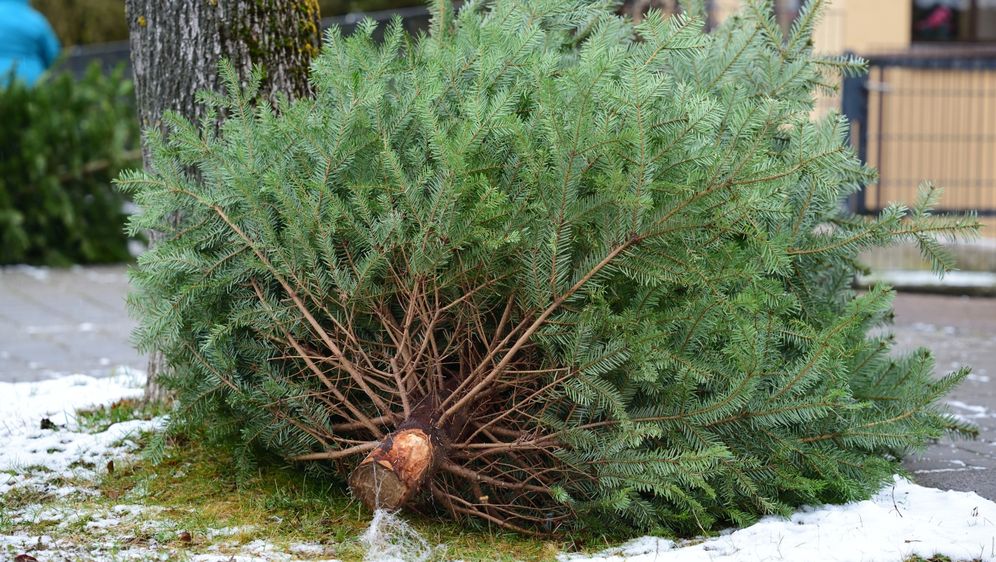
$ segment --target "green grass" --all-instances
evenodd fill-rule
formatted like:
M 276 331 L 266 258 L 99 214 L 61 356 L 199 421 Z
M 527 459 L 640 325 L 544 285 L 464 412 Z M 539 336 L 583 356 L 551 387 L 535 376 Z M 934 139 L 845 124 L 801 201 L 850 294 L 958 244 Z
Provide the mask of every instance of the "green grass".
M 93 433 L 102 432 L 114 424 L 132 420 L 148 420 L 167 413 L 168 407 L 160 404 L 149 404 L 137 399 L 121 399 L 109 405 L 77 411 L 77 422 L 81 431 Z
M 119 503 L 142 503 L 166 508 L 158 517 L 172 522 L 157 533 L 144 536 L 136 530 L 139 539 L 154 539 L 168 547 L 196 551 L 209 545 L 208 530 L 226 527 L 243 529 L 228 539 L 244 544 L 260 538 L 281 547 L 298 542 L 317 542 L 326 546 L 330 555 L 345 561 L 361 560 L 364 553 L 357 539 L 368 526 L 371 515 L 364 507 L 347 496 L 338 484 L 309 477 L 298 469 L 274 466 L 263 467 L 252 477 L 237 477 L 231 454 L 226 449 L 203 444 L 200 440 L 184 440 L 169 447 L 164 459 L 158 465 L 140 458 L 105 475 L 100 485 L 101 497 L 109 506 Z M 509 561 L 550 561 L 568 545 L 560 542 L 539 540 L 493 529 L 468 529 L 467 525 L 405 514 L 405 518 L 431 544 L 446 544 L 445 559 Z
M 0 500 L 0 534 L 10 533 L 14 527 L 13 519 L 9 509 Z
M 0 513 L 21 509 L 27 506 L 46 503 L 53 498 L 50 494 L 34 489 L 15 487 L 0 496 Z

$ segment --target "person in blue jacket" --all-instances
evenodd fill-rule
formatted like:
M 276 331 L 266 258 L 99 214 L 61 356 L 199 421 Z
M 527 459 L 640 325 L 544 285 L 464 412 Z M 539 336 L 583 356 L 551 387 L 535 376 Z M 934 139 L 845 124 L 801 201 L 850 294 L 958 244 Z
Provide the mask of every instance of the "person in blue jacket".
M 0 85 L 6 84 L 10 78 L 11 69 L 14 69 L 14 77 L 23 81 L 30 85 L 34 84 L 46 69 L 50 67 L 59 53 L 60 48 L 59 41 L 45 17 L 29 5 L 28 0 L 0 0 Z

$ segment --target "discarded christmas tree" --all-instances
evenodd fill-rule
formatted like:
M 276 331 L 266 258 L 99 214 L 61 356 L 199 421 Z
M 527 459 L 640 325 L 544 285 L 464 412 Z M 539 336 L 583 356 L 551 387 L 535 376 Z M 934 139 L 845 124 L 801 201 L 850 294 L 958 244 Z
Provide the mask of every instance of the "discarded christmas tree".
M 869 336 L 891 316 L 890 290 L 851 291 L 859 250 L 913 239 L 940 270 L 949 264 L 936 238 L 971 232 L 976 221 L 930 216 L 938 191 L 926 186 L 915 208 L 893 205 L 876 218 L 850 216 L 841 199 L 875 178 L 846 144 L 847 124 L 837 114 L 811 121 L 812 92 L 862 68 L 860 61 L 814 57 L 809 44 L 820 3 L 809 4 L 785 39 L 762 1 L 707 35 L 696 17 L 648 15 L 636 29 L 600 4 L 576 0 L 467 2 L 457 15 L 441 1 L 430 35 L 410 40 L 396 22 L 377 45 L 368 23 L 347 39 L 331 31 L 311 73 L 315 97 L 270 108 L 223 69 L 229 95 L 204 95 L 204 102 L 226 117 L 218 130 L 209 114 L 200 128 L 173 117 L 167 139 L 150 132 L 155 173 L 129 173 L 120 180 L 143 207 L 132 228 L 168 231 L 167 239 L 139 260 L 132 303 L 142 321 L 137 338 L 144 347 L 164 350 L 174 369 L 167 381 L 179 400 L 174 426 L 205 426 L 209 436 L 240 435 L 244 464 L 259 447 L 337 474 L 367 506 L 435 510 L 528 532 L 559 532 L 596 517 L 622 525 L 693 531 L 788 510 L 793 505 L 864 497 L 892 476 L 902 455 L 949 430 L 964 430 L 935 403 L 966 371 L 935 380 L 927 351 L 893 359 L 888 335 Z

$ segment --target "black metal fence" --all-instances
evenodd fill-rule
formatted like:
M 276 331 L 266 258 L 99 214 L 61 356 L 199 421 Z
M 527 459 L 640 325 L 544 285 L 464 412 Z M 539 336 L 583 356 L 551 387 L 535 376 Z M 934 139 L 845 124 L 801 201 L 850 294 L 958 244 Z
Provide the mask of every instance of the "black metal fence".
M 413 34 L 428 28 L 430 14 L 425 7 L 412 7 L 366 13 L 355 13 L 321 19 L 322 30 L 337 24 L 346 35 L 350 34 L 364 18 L 371 18 L 379 24 L 376 35 L 382 34 L 388 22 L 395 17 L 399 17 L 406 31 Z M 106 71 L 123 64 L 130 77 L 129 45 L 126 41 L 69 47 L 61 67 L 79 77 L 91 63 L 98 62 Z
M 929 180 L 946 190 L 937 212 L 950 214 L 976 212 L 984 224 L 982 241 L 952 246 L 963 270 L 996 271 L 996 48 L 979 47 L 970 49 L 917 49 L 901 54 L 868 57 L 870 70 L 866 76 L 845 79 L 841 109 L 851 122 L 852 142 L 862 160 L 880 170 L 877 183 L 866 186 L 851 199 L 851 208 L 858 213 L 874 214 L 892 202 L 913 202 L 921 181 Z M 871 255 L 871 265 L 878 269 L 920 269 L 925 267 L 912 248 L 900 248 Z

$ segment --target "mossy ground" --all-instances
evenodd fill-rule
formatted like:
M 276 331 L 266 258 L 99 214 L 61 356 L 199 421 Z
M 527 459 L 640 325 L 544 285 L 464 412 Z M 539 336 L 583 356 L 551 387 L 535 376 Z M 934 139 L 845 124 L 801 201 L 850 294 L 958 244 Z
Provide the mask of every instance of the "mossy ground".
M 210 529 L 239 528 L 231 538 L 244 543 L 262 539 L 280 547 L 302 542 L 320 543 L 328 547 L 328 555 L 347 561 L 362 559 L 363 551 L 358 539 L 370 522 L 370 513 L 360 504 L 350 498 L 334 483 L 320 482 L 291 467 L 270 466 L 261 468 L 251 477 L 237 476 L 232 457 L 226 450 L 190 440 L 170 446 L 166 457 L 158 465 L 139 459 L 106 475 L 100 484 L 101 497 L 111 501 L 140 496 L 147 503 L 165 508 L 160 515 L 168 517 L 181 532 L 166 543 L 172 546 L 193 549 L 211 544 Z M 457 523 L 442 523 L 415 516 L 405 516 L 414 528 L 431 544 L 445 544 L 447 559 L 482 560 L 552 560 L 566 545 L 556 542 L 531 539 L 495 530 L 468 530 Z
M 138 419 L 148 420 L 167 413 L 167 406 L 159 404 L 146 404 L 138 400 L 125 398 L 114 402 L 108 405 L 76 411 L 76 420 L 80 430 L 85 432 L 94 433 L 102 432 L 115 423 Z
M 322 545 L 323 552 L 293 552 L 297 558 L 335 558 L 345 561 L 362 560 L 364 550 L 359 538 L 370 523 L 371 514 L 358 502 L 351 499 L 340 484 L 309 476 L 299 467 L 274 463 L 260 467 L 253 475 L 239 474 L 230 449 L 192 437 L 173 440 L 158 464 L 139 455 L 111 459 L 106 466 L 80 466 L 90 477 L 75 474 L 57 475 L 27 467 L 16 472 L 44 477 L 46 487 L 19 486 L 0 496 L 0 534 L 48 535 L 63 544 L 78 545 L 83 553 L 89 544 L 114 542 L 115 548 L 88 555 L 96 559 L 114 559 L 116 549 L 145 548 L 154 553 L 170 552 L 171 559 L 183 559 L 202 553 L 233 555 L 242 553 L 241 547 L 260 540 L 288 553 L 294 544 Z M 525 537 L 495 529 L 479 528 L 407 514 L 403 517 L 432 545 L 446 545 L 438 551 L 440 559 L 515 561 L 552 560 L 571 544 Z M 115 423 L 138 418 L 148 419 L 164 413 L 163 408 L 147 408 L 126 399 L 98 409 L 79 412 L 78 423 L 85 431 L 98 432 Z M 60 496 L 49 490 L 67 486 L 81 492 Z M 141 506 L 119 518 L 121 506 Z M 152 436 L 146 433 L 138 441 L 147 442 Z

